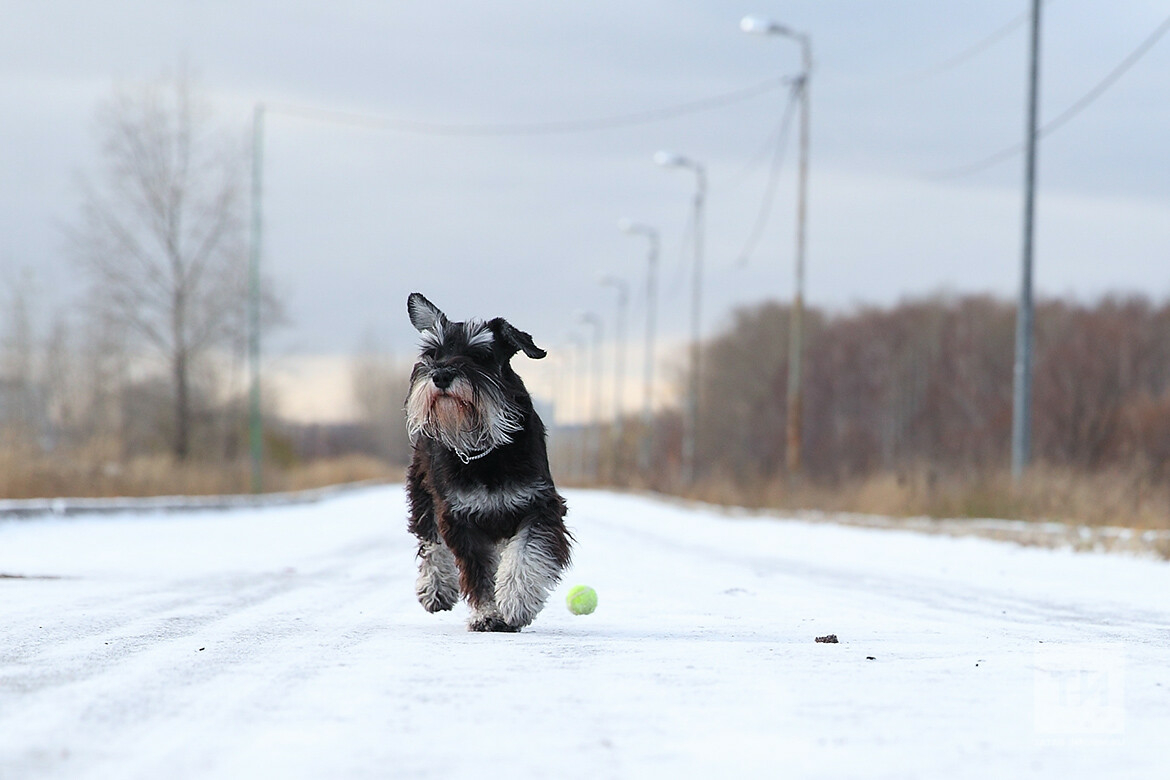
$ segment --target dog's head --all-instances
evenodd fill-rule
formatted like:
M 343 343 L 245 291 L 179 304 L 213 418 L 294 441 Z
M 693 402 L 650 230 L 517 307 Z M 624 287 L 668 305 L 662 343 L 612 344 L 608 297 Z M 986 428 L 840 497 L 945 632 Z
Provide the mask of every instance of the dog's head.
M 543 358 L 547 353 L 534 344 L 531 336 L 498 317 L 486 322 L 474 320 L 455 323 L 420 293 L 409 295 L 407 306 L 411 323 L 422 334 L 419 359 L 413 368 L 406 406 L 407 426 L 413 441 L 420 435 L 434 440 L 454 451 L 465 460 L 510 442 L 512 435 L 523 427 L 522 411 L 515 401 L 526 394 L 522 383 L 510 366 L 510 359 L 520 350 L 532 358 Z

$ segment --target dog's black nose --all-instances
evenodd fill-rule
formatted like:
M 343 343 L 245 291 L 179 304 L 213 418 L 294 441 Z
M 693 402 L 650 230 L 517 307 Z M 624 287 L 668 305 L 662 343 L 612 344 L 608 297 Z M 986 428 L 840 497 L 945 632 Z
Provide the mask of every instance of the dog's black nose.
M 456 373 L 453 369 L 447 368 L 439 368 L 432 373 L 431 378 L 435 386 L 442 390 L 448 389 L 452 383 L 455 377 Z

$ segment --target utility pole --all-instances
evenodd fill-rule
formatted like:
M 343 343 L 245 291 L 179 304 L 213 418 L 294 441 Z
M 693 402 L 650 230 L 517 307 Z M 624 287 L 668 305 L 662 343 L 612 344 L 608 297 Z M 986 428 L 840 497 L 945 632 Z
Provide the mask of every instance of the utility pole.
M 645 478 L 649 475 L 653 443 L 653 419 L 652 408 L 654 380 L 654 364 L 655 326 L 657 303 L 657 270 L 660 241 L 658 232 L 654 230 L 649 234 L 650 246 L 648 257 L 646 338 L 643 373 L 643 405 L 642 414 L 643 434 L 640 452 L 640 470 Z
M 802 367 L 803 347 L 803 325 L 805 266 L 809 133 L 809 79 L 811 67 L 811 55 L 807 37 L 801 37 L 803 72 L 799 79 L 801 107 L 799 177 L 795 272 L 795 289 L 790 318 L 790 328 L 786 446 L 787 471 L 794 476 L 802 471 L 803 395 Z
M 623 470 L 625 466 L 623 459 L 623 406 L 625 375 L 625 335 L 626 313 L 629 297 L 629 285 L 622 279 L 611 275 L 602 279 L 602 285 L 615 287 L 617 294 L 617 312 L 615 326 L 613 411 L 614 417 L 612 437 L 612 468 L 614 485 L 624 483 Z
M 681 458 L 683 484 L 693 486 L 697 476 L 696 459 L 696 441 L 698 429 L 700 382 L 700 353 L 702 281 L 704 238 L 704 207 L 707 185 L 705 168 L 702 164 L 678 154 L 666 151 L 659 151 L 654 156 L 655 163 L 665 168 L 684 168 L 692 171 L 696 178 L 696 188 L 693 200 L 693 221 L 694 255 L 691 314 L 690 379 L 683 422 L 683 434 Z
M 1034 203 L 1036 163 L 1039 78 L 1039 57 L 1041 0 L 1032 0 L 1031 23 L 1031 48 L 1027 112 L 1021 277 L 1016 327 L 1012 423 L 1011 466 L 1013 478 L 1017 480 L 1021 478 L 1031 459 L 1031 404 L 1032 398 L 1033 302 Z
M 639 234 L 648 238 L 649 248 L 647 259 L 647 313 L 645 337 L 643 377 L 642 432 L 638 466 L 640 472 L 645 479 L 649 475 L 652 450 L 652 437 L 653 423 L 652 410 L 655 332 L 657 279 L 657 270 L 660 240 L 659 233 L 655 228 L 623 218 L 618 222 L 619 230 L 630 235 Z
M 704 219 L 704 207 L 706 196 L 707 180 L 704 166 L 696 165 L 697 186 L 694 201 L 694 262 L 692 291 L 691 386 L 688 396 L 689 410 L 687 432 L 683 451 L 684 476 L 687 485 L 693 485 L 697 477 L 697 441 L 699 426 L 701 379 L 701 311 L 705 232 Z
M 574 472 L 577 479 L 584 481 L 587 458 L 588 438 L 587 434 L 588 426 L 587 416 L 589 407 L 586 357 L 587 343 L 584 338 L 576 333 L 572 333 L 569 341 L 576 347 L 574 365 L 570 387 L 573 391 L 572 404 L 574 414 L 581 414 L 577 424 L 578 434 L 574 449 Z
M 258 102 L 254 106 L 253 129 L 250 253 L 249 258 L 248 337 L 248 352 L 250 375 L 249 404 L 249 430 L 251 465 L 251 484 L 253 493 L 262 493 L 263 439 L 260 386 L 260 284 L 261 222 L 261 185 L 264 105 Z
M 741 19 L 740 26 L 745 33 L 761 35 L 778 35 L 795 40 L 801 46 L 802 73 L 793 80 L 794 89 L 799 90 L 801 113 L 800 131 L 795 271 L 795 287 L 790 315 L 787 396 L 786 463 L 788 474 L 797 475 L 802 471 L 803 396 L 802 365 L 805 261 L 810 110 L 809 88 L 812 66 L 811 41 L 809 36 L 774 21 L 756 16 L 748 16 Z
M 593 330 L 592 368 L 593 374 L 592 407 L 591 411 L 594 442 L 592 464 L 594 484 L 599 484 L 601 480 L 601 457 L 603 390 L 603 368 L 601 356 L 602 352 L 601 347 L 603 336 L 603 322 L 600 316 L 593 312 L 586 312 L 580 315 L 580 321 L 589 325 Z

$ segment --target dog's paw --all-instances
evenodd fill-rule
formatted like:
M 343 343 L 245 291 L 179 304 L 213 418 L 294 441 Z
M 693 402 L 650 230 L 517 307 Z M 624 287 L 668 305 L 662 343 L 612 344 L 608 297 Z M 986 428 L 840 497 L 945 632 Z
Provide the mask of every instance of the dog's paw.
M 444 544 L 425 543 L 420 550 L 419 574 L 416 583 L 416 594 L 421 605 L 430 613 L 451 610 L 459 598 L 458 572 L 453 555 Z
M 444 611 L 450 611 L 454 606 L 458 599 L 457 593 L 452 596 L 444 593 L 432 593 L 419 591 L 417 595 L 420 603 L 427 612 L 434 613 Z
M 515 633 L 520 631 L 520 627 L 508 624 L 500 615 L 484 615 L 486 616 L 473 617 L 468 624 L 468 630 L 474 632 L 506 632 Z
M 468 624 L 468 630 L 474 632 L 518 632 L 522 627 L 509 622 L 505 619 L 495 604 L 487 602 L 473 607 Z
M 545 598 L 541 595 L 534 598 L 531 594 L 523 593 L 517 593 L 507 587 L 497 587 L 496 594 L 498 606 L 502 620 L 510 625 L 516 626 L 515 631 L 532 623 L 543 608 L 545 603 Z

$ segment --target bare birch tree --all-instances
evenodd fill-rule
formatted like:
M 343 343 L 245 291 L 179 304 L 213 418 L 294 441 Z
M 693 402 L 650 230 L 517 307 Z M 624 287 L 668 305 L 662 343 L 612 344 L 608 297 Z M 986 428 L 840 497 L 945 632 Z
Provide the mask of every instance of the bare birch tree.
M 192 375 L 201 357 L 214 347 L 232 343 L 246 326 L 247 279 L 244 234 L 248 207 L 243 189 L 245 156 L 241 140 L 219 128 L 184 76 L 172 81 L 116 93 L 99 111 L 98 128 L 104 165 L 98 180 L 84 182 L 81 220 L 69 231 L 78 260 L 91 282 L 91 303 L 165 361 L 173 394 L 172 452 L 181 461 L 189 456 L 192 432 Z

